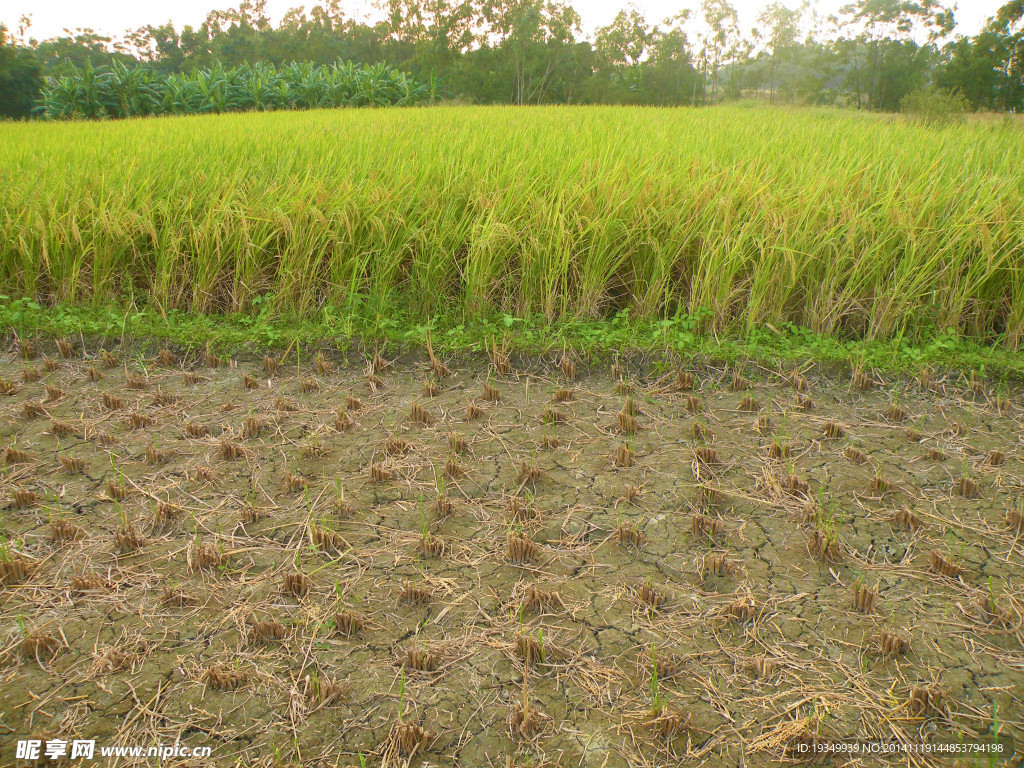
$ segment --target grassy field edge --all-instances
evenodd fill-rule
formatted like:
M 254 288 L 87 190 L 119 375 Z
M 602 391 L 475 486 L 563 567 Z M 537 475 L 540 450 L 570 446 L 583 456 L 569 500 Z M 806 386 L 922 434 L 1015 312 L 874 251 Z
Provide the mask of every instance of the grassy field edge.
M 1008 349 L 980 344 L 947 331 L 913 343 L 903 340 L 845 340 L 819 335 L 791 324 L 782 327 L 762 326 L 742 335 L 716 335 L 701 330 L 701 318 L 685 314 L 657 320 L 631 318 L 624 312 L 609 320 L 572 319 L 550 322 L 541 316 L 522 318 L 505 315 L 463 322 L 455 318 L 436 316 L 427 323 L 410 321 L 397 311 L 324 308 L 317 315 L 285 316 L 269 311 L 216 315 L 172 311 L 165 313 L 135 306 L 43 306 L 32 300 L 0 297 L 0 328 L 8 337 L 46 339 L 68 337 L 127 344 L 172 344 L 185 349 L 211 348 L 227 354 L 262 354 L 267 351 L 345 349 L 383 345 L 396 352 L 423 350 L 429 334 L 435 351 L 448 354 L 479 353 L 496 341 L 514 352 L 533 353 L 570 349 L 595 361 L 617 355 L 644 355 L 658 352 L 683 359 L 774 364 L 793 367 L 808 363 L 864 367 L 895 373 L 916 373 L 924 366 L 961 371 L 978 371 L 991 376 L 1024 380 L 1024 355 Z

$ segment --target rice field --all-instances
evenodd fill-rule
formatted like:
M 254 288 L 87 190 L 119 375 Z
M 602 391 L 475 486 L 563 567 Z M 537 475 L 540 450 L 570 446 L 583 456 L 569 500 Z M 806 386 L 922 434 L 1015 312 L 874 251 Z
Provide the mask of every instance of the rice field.
M 0 445 L 3 461 L 0 562 L 0 761 L 13 766 L 16 739 L 95 739 L 104 745 L 176 744 L 212 749 L 209 759 L 110 759 L 95 764 L 266 768 L 447 766 L 632 768 L 795 765 L 990 766 L 1019 764 L 1024 743 L 1024 641 L 1021 388 L 998 391 L 989 380 L 925 372 L 916 379 L 861 369 L 843 378 L 808 365 L 798 370 L 623 358 L 593 369 L 576 353 L 445 357 L 424 349 L 395 358 L 386 349 L 341 356 L 232 358 L 171 348 L 111 347 L 66 339 L 6 345 L 0 359 Z M 1001 745 L 1003 753 L 899 752 L 831 757 L 812 750 L 863 744 L 925 745 Z
M 789 323 L 839 337 L 918 338 L 943 329 L 1017 349 L 1024 331 L 1024 185 L 1018 159 L 1024 155 L 1024 133 L 1013 122 L 981 121 L 938 129 L 890 118 L 825 111 L 791 111 L 730 107 L 695 110 L 604 108 L 467 108 L 435 107 L 163 118 L 94 123 L 0 125 L 0 292 L 55 304 L 127 302 L 210 313 L 261 308 L 303 313 L 359 301 L 424 319 L 443 314 L 464 318 L 504 314 L 596 318 L 627 310 L 636 318 L 691 314 L 710 332 Z

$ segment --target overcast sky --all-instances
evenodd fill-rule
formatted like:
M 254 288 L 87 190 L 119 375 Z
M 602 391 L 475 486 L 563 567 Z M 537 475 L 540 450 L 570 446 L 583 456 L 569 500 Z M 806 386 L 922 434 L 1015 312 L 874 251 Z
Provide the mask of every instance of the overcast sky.
M 61 35 L 64 28 L 91 28 L 100 33 L 114 37 L 120 36 L 126 29 L 134 29 L 151 24 L 156 25 L 171 21 L 179 28 L 184 25 L 199 26 L 211 9 L 237 6 L 237 0 L 173 0 L 169 3 L 146 0 L 1 0 L 0 5 L 0 18 L 12 31 L 17 29 L 18 20 L 23 13 L 32 15 L 30 36 L 39 40 Z M 971 35 L 977 33 L 984 23 L 1007 0 L 961 0 L 957 10 L 958 34 Z M 609 22 L 629 0 L 569 0 L 581 15 L 586 33 Z M 682 9 L 699 7 L 700 0 L 633 0 L 651 23 L 672 15 Z M 771 0 L 732 0 L 746 28 L 753 24 L 759 12 Z M 352 17 L 364 18 L 371 14 L 376 17 L 371 3 L 364 0 L 342 0 L 341 5 Z M 276 23 L 289 8 L 301 4 L 301 0 L 267 0 L 268 11 Z M 817 0 L 815 6 L 821 15 L 832 13 L 850 0 Z M 799 6 L 799 0 L 783 0 L 790 7 Z

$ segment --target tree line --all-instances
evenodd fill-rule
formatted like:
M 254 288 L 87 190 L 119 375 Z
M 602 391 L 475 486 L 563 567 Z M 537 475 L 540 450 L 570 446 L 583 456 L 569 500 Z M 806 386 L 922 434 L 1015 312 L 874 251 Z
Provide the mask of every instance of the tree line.
M 13 33 L 0 25 L 0 116 L 22 118 L 45 111 L 44 97 L 63 78 L 82 77 L 87 68 L 107 72 L 140 70 L 145 78 L 197 77 L 196 73 L 269 66 L 280 72 L 296 63 L 325 68 L 349 61 L 364 67 L 381 66 L 408 74 L 414 83 L 434 83 L 444 97 L 472 103 L 553 104 L 701 105 L 742 97 L 757 97 L 773 103 L 805 103 L 897 112 L 910 96 L 932 88 L 954 94 L 972 109 L 1014 111 L 1024 108 L 1024 0 L 1008 0 L 974 37 L 953 37 L 955 14 L 936 0 L 858 0 L 833 15 L 821 16 L 807 3 L 794 10 L 776 1 L 762 10 L 752 31 L 741 32 L 737 11 L 728 0 L 705 0 L 664 20 L 651 21 L 632 5 L 618 13 L 612 22 L 585 37 L 578 11 L 561 0 L 379 0 L 382 21 L 358 21 L 345 14 L 338 0 L 290 11 L 275 25 L 268 16 L 264 0 L 245 0 L 235 9 L 211 11 L 199 27 L 145 26 L 115 40 L 85 29 L 40 42 L 29 37 L 25 26 Z

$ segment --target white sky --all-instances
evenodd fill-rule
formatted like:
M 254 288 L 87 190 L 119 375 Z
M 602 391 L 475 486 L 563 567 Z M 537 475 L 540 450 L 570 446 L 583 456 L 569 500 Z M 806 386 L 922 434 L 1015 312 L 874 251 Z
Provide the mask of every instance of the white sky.
M 91 2 L 79 0 L 0 0 L 0 21 L 15 33 L 21 14 L 33 16 L 29 36 L 40 40 L 61 35 L 64 28 L 90 28 L 104 35 L 119 37 L 125 30 L 170 21 L 179 28 L 187 24 L 194 26 L 201 24 L 210 10 L 237 6 L 237 0 L 175 0 L 171 3 L 148 0 L 95 0 Z M 974 35 L 1006 0 L 961 0 L 957 9 L 957 34 Z M 569 0 L 581 15 L 585 33 L 608 23 L 629 0 Z M 697 9 L 701 0 L 632 0 L 652 24 L 687 8 Z M 746 29 L 753 25 L 760 10 L 771 0 L 732 0 L 740 15 L 741 22 Z M 341 6 L 351 17 L 362 18 L 376 14 L 369 0 L 341 0 Z M 302 4 L 304 0 L 267 0 L 268 12 L 276 23 L 289 8 Z M 822 16 L 835 12 L 850 0 L 817 0 L 812 4 Z M 796 7 L 800 0 L 782 0 L 788 7 Z M 313 4 L 307 0 L 307 9 Z

